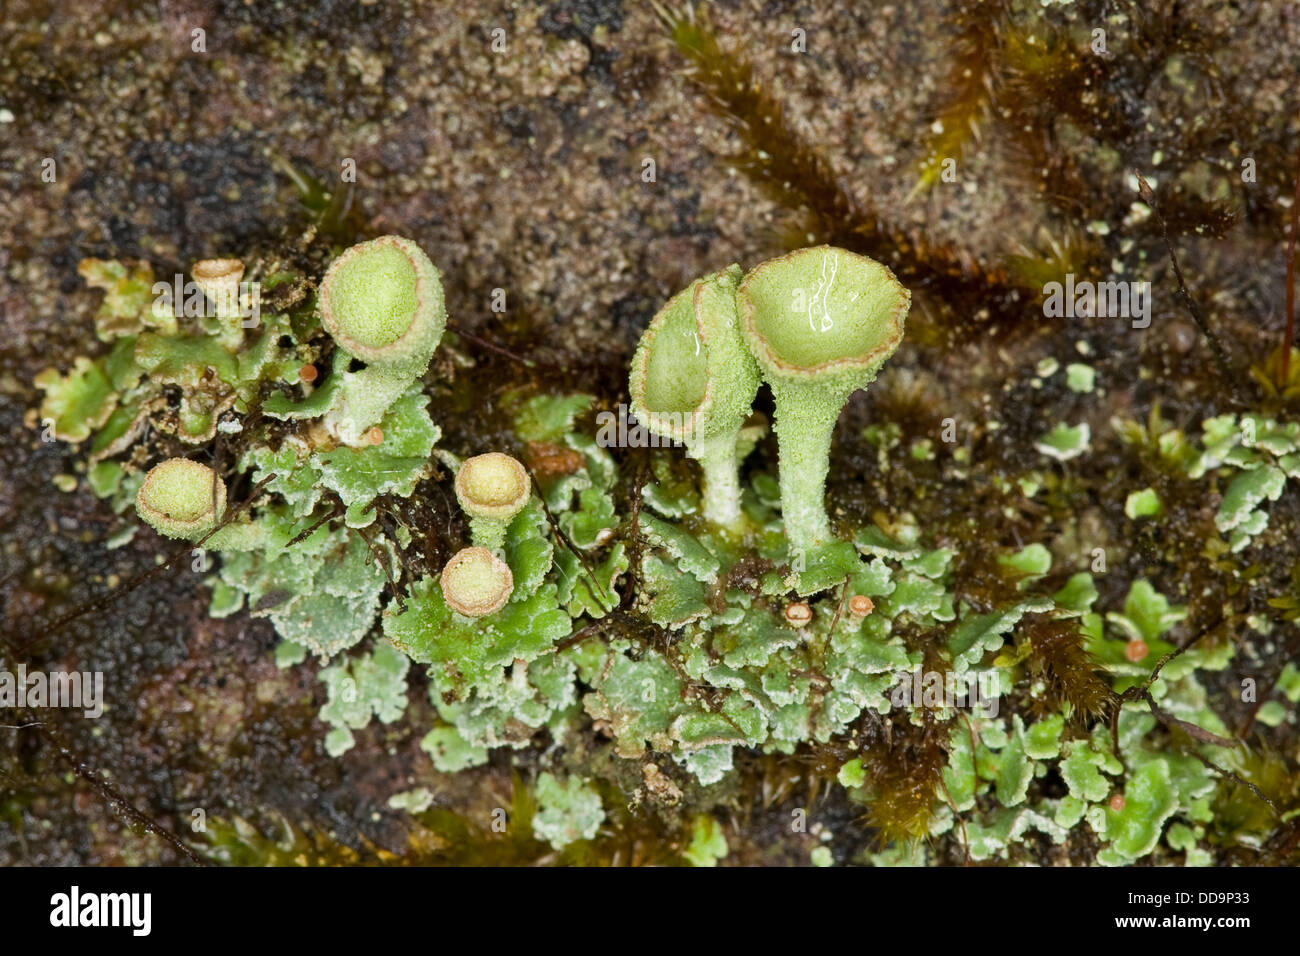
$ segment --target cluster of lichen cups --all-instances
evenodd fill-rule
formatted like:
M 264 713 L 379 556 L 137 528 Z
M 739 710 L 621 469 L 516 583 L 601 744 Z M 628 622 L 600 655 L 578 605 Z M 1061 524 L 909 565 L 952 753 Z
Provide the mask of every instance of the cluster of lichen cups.
M 324 432 L 333 441 L 358 447 L 374 444 L 375 425 L 426 370 L 446 326 L 444 299 L 438 270 L 414 242 L 388 235 L 350 248 L 332 263 L 322 281 L 317 302 L 322 324 L 342 353 L 365 364 L 357 371 L 334 366 L 341 377 L 333 404 L 323 415 Z M 448 606 L 467 618 L 481 617 L 501 609 L 513 591 L 512 571 L 500 556 L 509 524 L 531 497 L 531 481 L 520 461 L 496 452 L 469 458 L 458 468 L 455 483 L 457 497 L 470 520 L 474 546 L 458 552 L 446 565 L 439 580 Z M 212 549 L 234 551 L 286 544 L 269 540 L 267 530 L 245 517 L 227 521 L 227 488 L 210 466 L 184 458 L 171 458 L 153 467 L 140 489 L 135 503 L 140 517 L 164 536 L 199 542 Z M 192 274 L 204 292 L 218 304 L 218 318 L 237 318 L 230 305 L 244 271 L 239 260 L 207 260 L 196 264 Z
M 629 382 L 632 413 L 653 433 L 684 444 L 688 454 L 701 462 L 705 519 L 722 528 L 734 527 L 741 516 L 738 441 L 761 379 L 769 384 L 774 398 L 782 514 L 792 558 L 807 558 L 832 539 L 824 502 L 832 431 L 850 394 L 869 385 L 901 340 L 911 296 L 888 268 L 872 259 L 825 245 L 801 250 L 762 263 L 742 278 L 738 265 L 697 280 L 668 302 L 645 331 L 633 360 Z
M 499 555 L 504 546 L 508 526 L 531 498 L 531 481 L 524 467 L 517 459 L 498 451 L 468 458 L 457 470 L 454 489 L 462 509 L 470 519 L 473 546 L 459 551 L 445 566 L 440 579 L 444 599 L 450 608 L 465 617 L 476 618 L 496 612 L 508 601 L 513 591 L 513 575 L 509 566 Z
M 326 418 L 327 427 L 343 441 L 357 441 L 426 369 L 445 329 L 446 318 L 443 294 L 437 270 L 415 243 L 391 236 L 350 248 L 331 265 L 322 284 L 320 303 L 323 324 L 342 350 L 367 364 L 360 372 L 345 372 L 340 401 Z M 532 486 L 521 463 L 506 454 L 491 453 L 467 459 L 456 472 L 455 489 L 459 502 L 471 521 L 472 547 L 462 549 L 446 563 L 439 580 L 447 607 L 469 619 L 496 613 L 513 593 L 513 573 L 500 555 L 509 523 L 528 501 Z
M 746 275 L 737 265 L 693 281 L 654 317 L 634 356 L 630 379 L 632 411 L 654 434 L 682 443 L 703 468 L 703 516 L 719 528 L 733 528 L 741 521 L 738 442 L 761 380 L 769 382 L 775 401 L 783 520 L 792 558 L 809 555 L 832 539 L 823 501 L 831 435 L 840 411 L 852 392 L 869 384 L 900 342 L 911 296 L 884 265 L 840 249 L 818 246 L 764 262 Z M 321 323 L 343 355 L 364 363 L 357 371 L 335 362 L 336 395 L 320 421 L 329 440 L 358 447 L 374 443 L 376 423 L 426 370 L 444 331 L 446 316 L 439 271 L 414 242 L 389 235 L 353 246 L 331 263 L 317 296 Z M 467 459 L 458 469 L 455 484 L 458 500 L 470 519 L 473 545 L 452 557 L 440 577 L 447 606 L 468 618 L 499 611 L 514 590 L 511 570 L 501 556 L 508 525 L 529 500 L 532 484 L 523 466 L 511 456 L 495 452 Z M 165 536 L 200 542 L 216 550 L 247 550 L 278 544 L 247 515 L 227 520 L 227 488 L 211 467 L 176 457 L 153 467 L 136 497 L 139 516 Z M 231 302 L 244 268 L 238 260 L 211 260 L 196 265 L 195 278 L 218 304 Z
M 444 300 L 439 272 L 416 243 L 392 235 L 353 245 L 332 263 L 321 282 L 318 299 L 321 322 L 342 354 L 365 363 L 355 372 L 335 366 L 341 378 L 334 401 L 322 420 L 329 440 L 358 447 L 375 444 L 375 424 L 425 371 L 446 327 Z M 246 519 L 219 526 L 225 514 L 227 493 L 223 482 L 206 464 L 175 457 L 151 469 L 135 501 L 140 517 L 165 536 L 196 541 L 217 550 L 249 550 L 275 543 L 257 523 Z M 215 304 L 223 342 L 236 348 L 242 334 L 237 290 L 245 269 L 238 259 L 218 259 L 198 261 L 191 271 L 196 283 Z

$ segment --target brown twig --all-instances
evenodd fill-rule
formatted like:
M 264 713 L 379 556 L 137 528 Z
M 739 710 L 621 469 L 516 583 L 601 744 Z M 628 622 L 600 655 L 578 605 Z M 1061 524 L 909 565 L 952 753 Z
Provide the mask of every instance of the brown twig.
M 630 604 L 631 596 L 638 591 L 642 580 L 643 540 L 640 530 L 640 518 L 643 502 L 643 490 L 649 471 L 648 459 L 643 457 L 637 469 L 637 473 L 631 492 L 631 502 L 628 539 L 629 575 L 627 583 L 628 593 L 623 603 Z
M 536 363 L 494 343 L 466 331 L 451 321 L 447 321 L 446 326 L 447 330 L 483 348 L 530 368 L 536 367 Z
M 209 865 L 171 831 L 132 804 L 123 794 L 97 774 L 80 759 L 63 740 L 61 733 L 51 725 L 44 725 L 39 731 L 47 736 L 77 776 L 91 786 L 108 805 L 120 811 L 148 832 L 160 837 L 195 865 L 204 866 Z
M 60 730 L 52 723 L 28 718 L 11 729 L 33 728 L 53 745 L 78 777 L 92 787 L 107 804 L 123 813 L 146 831 L 162 838 L 193 863 L 202 866 L 209 865 L 171 831 L 131 803 L 124 795 L 88 766 L 73 750 Z M 14 659 L 20 659 L 15 648 Z
M 827 637 L 828 640 L 833 637 L 836 628 L 841 617 L 845 601 L 847 597 L 848 580 L 846 580 L 842 586 L 840 599 L 837 605 Z
M 405 608 L 405 598 L 398 586 L 396 578 L 385 556 L 364 529 L 358 528 L 347 529 L 356 533 L 367 546 L 373 558 L 384 573 L 388 583 L 393 592 L 399 609 Z
M 1222 737 L 1189 722 L 1177 718 L 1160 708 L 1149 691 L 1144 690 L 1140 696 L 1146 701 L 1152 714 L 1164 725 L 1181 729 L 1198 742 L 1215 746 L 1232 748 L 1238 746 L 1240 742 L 1236 739 Z
M 1222 777 L 1231 779 L 1248 789 L 1269 807 L 1273 814 L 1281 820 L 1282 812 L 1270 798 L 1264 794 L 1258 786 L 1246 780 L 1233 771 L 1220 767 L 1198 752 L 1192 749 L 1191 753 L 1208 769 L 1210 769 Z
M 1164 666 L 1190 649 L 1222 623 L 1221 621 L 1204 629 L 1185 644 L 1166 654 L 1158 661 L 1144 683 L 1131 686 L 1121 694 L 1111 697 L 1119 704 L 1113 708 L 1110 723 L 1113 753 L 1123 763 L 1118 740 L 1118 724 L 1123 702 L 1145 701 L 1153 716 L 1164 725 L 1181 729 L 1198 742 L 1221 747 L 1236 747 L 1242 742 L 1238 739 L 1221 737 L 1198 726 L 1178 718 L 1160 709 L 1149 689 L 1158 679 Z

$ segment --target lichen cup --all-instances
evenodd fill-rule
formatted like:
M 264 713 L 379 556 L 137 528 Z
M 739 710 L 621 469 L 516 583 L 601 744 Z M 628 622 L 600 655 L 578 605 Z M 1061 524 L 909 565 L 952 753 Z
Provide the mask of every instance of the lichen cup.
M 632 363 L 629 382 L 632 414 L 653 434 L 684 444 L 689 456 L 699 460 L 703 473 L 703 509 L 705 518 L 720 526 L 733 526 L 741 516 L 737 439 L 752 405 L 760 381 L 757 367 L 740 334 L 735 295 L 742 270 L 736 265 L 697 280 L 675 296 L 657 313 L 642 337 Z
M 482 617 L 499 611 L 509 599 L 513 590 L 513 575 L 508 565 L 490 551 L 481 547 L 475 546 L 460 550 L 448 562 L 440 575 L 440 585 L 446 604 L 462 616 L 470 618 Z
M 229 551 L 249 550 L 262 546 L 265 536 L 262 527 L 244 521 L 234 521 L 218 529 L 227 509 L 227 490 L 225 484 L 211 467 L 182 457 L 162 461 L 149 471 L 137 494 L 136 505 L 138 516 L 165 537 L 193 541 L 203 540 L 204 547 Z
M 416 243 L 400 237 L 386 236 L 352 246 L 330 265 L 321 283 L 318 303 L 322 325 L 343 351 L 367 365 L 362 371 L 345 373 L 338 404 L 327 417 L 326 425 L 344 444 L 356 444 L 362 435 L 381 420 L 385 412 L 427 368 L 446 326 L 445 302 L 439 271 Z
M 461 507 L 470 518 L 474 544 L 495 552 L 503 547 L 510 522 L 527 504 L 531 495 L 531 480 L 522 463 L 511 456 L 496 451 L 467 459 L 458 469 L 455 481 L 455 491 Z
M 238 351 L 243 343 L 242 305 L 240 298 L 240 285 L 246 268 L 241 260 L 230 258 L 197 260 L 191 267 L 191 277 L 213 305 L 217 321 L 218 337 L 224 347 L 233 352 Z
M 867 387 L 901 341 L 911 296 L 887 267 L 869 258 L 827 245 L 800 250 L 762 263 L 744 277 L 736 291 L 741 331 L 774 395 L 783 518 L 792 557 L 806 556 L 832 538 L 824 502 L 831 438 L 840 413 L 852 392 Z
M 192 541 L 214 528 L 226 509 L 227 493 L 225 485 L 210 467 L 199 462 L 181 458 L 164 461 L 150 470 L 137 494 L 137 512 L 143 520 L 164 536 Z

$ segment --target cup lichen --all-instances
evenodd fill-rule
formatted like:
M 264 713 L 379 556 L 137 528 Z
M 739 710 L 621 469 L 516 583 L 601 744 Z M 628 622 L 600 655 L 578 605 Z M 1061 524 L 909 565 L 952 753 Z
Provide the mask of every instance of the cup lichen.
M 440 584 L 444 600 L 449 607 L 465 617 L 476 618 L 495 613 L 505 605 L 513 590 L 513 575 L 509 566 L 488 549 L 476 546 L 460 550 L 448 562 L 441 573 Z
M 534 394 L 516 409 L 511 447 L 527 448 L 529 468 L 498 451 L 463 461 L 444 448 L 426 407 L 448 392 L 423 393 L 418 360 L 404 394 L 347 448 L 322 430 L 353 356 L 325 339 L 307 301 L 290 315 L 269 307 L 267 329 L 231 356 L 214 341 L 218 327 L 186 323 L 166 334 L 129 329 L 115 354 L 45 379 L 69 423 L 95 433 L 87 481 L 118 510 L 137 504 L 143 519 L 164 533 L 223 552 L 212 579 L 214 618 L 247 610 L 274 623 L 286 665 L 314 653 L 326 662 L 326 753 L 339 756 L 374 718 L 389 724 L 407 713 L 410 666 L 424 666 L 434 707 L 421 747 L 443 773 L 484 765 L 498 748 L 534 748 L 542 730 L 569 753 L 588 752 L 593 732 L 611 741 L 618 760 L 670 759 L 682 768 L 680 792 L 743 774 L 732 759 L 740 748 L 787 754 L 809 747 L 889 840 L 941 837 L 969 823 L 971 860 L 1017 859 L 1029 841 L 1090 825 L 1083 848 L 1108 864 L 1199 849 L 1191 829 L 1217 779 L 1200 761 L 1171 760 L 1155 714 L 1119 695 L 1092 664 L 1093 655 L 1126 683 L 1174 650 L 1172 629 L 1189 614 L 1143 581 L 1133 587 L 1121 613 L 1104 611 L 1090 573 L 1079 571 L 1058 591 L 1048 548 L 1036 542 L 995 562 L 1017 572 L 1014 582 L 980 564 L 988 607 L 967 604 L 957 546 L 930 547 L 936 533 L 889 502 L 848 540 L 831 540 L 792 585 L 781 564 L 797 547 L 800 492 L 820 511 L 829 432 L 845 398 L 869 378 L 896 344 L 908 298 L 882 267 L 834 250 L 815 250 L 759 266 L 740 289 L 736 268 L 691 284 L 646 339 L 642 383 L 660 419 L 683 426 L 720 394 L 704 427 L 724 433 L 742 421 L 755 386 L 716 392 L 729 370 L 708 368 L 721 356 L 753 363 L 738 319 L 752 322 L 760 360 L 776 394 L 783 488 L 763 471 L 750 475 L 741 536 L 690 517 L 703 510 L 699 491 L 658 451 L 635 478 L 579 418 L 595 401 L 592 395 Z M 1237 468 L 1214 523 L 1222 533 L 1257 535 L 1300 447 L 1300 425 L 1225 415 L 1206 422 L 1203 447 L 1180 465 L 1196 478 Z M 212 463 L 170 458 L 144 476 L 137 465 L 172 454 L 173 389 L 199 403 L 210 366 L 242 389 L 241 400 L 213 417 Z M 985 712 L 976 737 L 945 702 L 947 673 L 966 681 L 968 699 L 990 707 L 1027 677 L 1043 690 L 1043 714 Z M 1224 670 L 1223 651 L 1189 648 L 1169 694 L 1181 711 L 1213 725 L 1195 669 Z M 475 539 L 434 575 L 428 555 L 449 554 L 461 545 L 433 470 L 435 460 L 452 472 Z M 1114 707 L 1131 775 L 1122 799 L 1109 804 L 1125 770 L 1104 725 L 1081 738 L 1063 732 L 1075 712 L 1094 722 Z M 734 334 L 723 348 L 696 350 L 697 318 L 728 314 Z M 894 745 L 859 745 L 863 716 L 889 711 Z M 795 476 L 815 416 L 821 415 L 820 472 Z M 920 659 L 908 639 L 921 630 L 944 638 Z M 1069 793 L 1044 791 L 1035 781 L 1050 767 Z M 554 815 L 585 783 L 549 793 Z M 734 470 L 739 456 L 733 436 L 720 461 Z M 1004 829 L 1011 819 L 1036 821 L 1022 836 Z M 626 483 L 653 474 L 638 502 Z M 586 781 L 603 775 L 589 763 L 574 763 Z M 653 624 L 665 640 L 639 641 Z M 368 340 L 382 344 L 382 314 Z
M 653 434 L 684 444 L 689 455 L 699 461 L 703 472 L 703 509 L 706 519 L 722 527 L 734 525 L 740 516 L 740 489 L 737 444 L 740 431 L 750 411 L 759 383 L 758 370 L 740 335 L 735 295 L 742 270 L 734 265 L 693 282 L 664 305 L 645 331 L 633 359 L 629 382 L 632 414 Z
M 226 509 L 227 489 L 211 468 L 199 462 L 181 458 L 173 458 L 159 464 L 150 470 L 137 494 L 137 510 L 141 518 L 162 535 L 173 538 L 191 540 L 213 529 Z
M 474 544 L 496 552 L 503 546 L 507 527 L 511 521 L 528 502 L 531 492 L 531 482 L 523 464 L 511 456 L 496 451 L 467 459 L 456 473 L 455 490 L 459 503 L 471 520 L 471 531 Z
M 867 257 L 824 245 L 796 251 L 760 264 L 743 279 L 737 292 L 741 331 L 774 395 L 783 520 L 793 556 L 806 555 L 831 539 L 824 499 L 832 435 L 841 410 L 852 393 L 869 385 L 901 340 L 911 296 L 887 267 Z
M 239 305 L 238 290 L 245 271 L 244 263 L 240 259 L 228 258 L 198 260 L 191 266 L 191 275 L 194 281 L 214 305 L 219 316 L 232 316 L 237 314 Z
M 243 522 L 233 522 L 218 529 L 227 509 L 227 490 L 225 484 L 210 466 L 189 459 L 171 458 L 153 467 L 147 474 L 136 495 L 136 509 L 142 520 L 166 537 L 194 541 L 203 539 L 204 546 L 217 550 L 247 550 L 261 545 L 261 534 L 258 526 Z
M 814 614 L 812 608 L 805 602 L 799 601 L 788 604 L 783 611 L 784 619 L 789 626 L 798 629 L 804 628 L 813 620 Z
M 245 324 L 245 309 L 251 309 L 253 304 L 241 294 L 241 283 L 245 274 L 245 264 L 238 258 L 215 258 L 196 261 L 190 268 L 191 278 L 211 304 L 215 322 L 210 325 L 222 347 L 233 353 L 239 351 L 243 345 Z
M 343 373 L 339 402 L 327 417 L 326 426 L 343 444 L 354 444 L 387 410 L 427 368 L 445 330 L 446 316 L 440 272 L 415 242 L 395 236 L 385 236 L 352 246 L 332 263 L 321 282 L 319 300 L 321 323 L 340 348 L 367 367 Z

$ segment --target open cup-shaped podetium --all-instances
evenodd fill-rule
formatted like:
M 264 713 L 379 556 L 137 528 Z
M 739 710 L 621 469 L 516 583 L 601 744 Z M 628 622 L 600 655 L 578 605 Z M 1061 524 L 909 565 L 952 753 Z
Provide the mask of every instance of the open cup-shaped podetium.
M 245 271 L 242 260 L 226 258 L 228 259 L 208 259 L 196 261 L 191 268 L 191 275 L 194 281 L 213 304 L 219 318 L 239 317 L 241 306 L 239 292 L 239 287 Z
M 426 369 L 444 331 L 447 317 L 439 271 L 415 242 L 393 236 L 385 236 L 351 247 L 329 266 L 320 286 L 319 309 L 323 326 L 343 351 L 368 365 L 362 372 L 346 373 L 342 388 L 342 399 L 327 419 L 327 424 L 340 440 L 350 445 L 381 419 L 384 413 Z
M 470 547 L 457 552 L 444 567 L 440 579 L 442 594 L 447 605 L 463 616 L 475 618 L 492 614 L 504 606 L 513 591 L 513 575 L 508 565 L 490 551 L 481 547 Z
M 888 268 L 872 259 L 825 245 L 802 250 L 762 263 L 742 280 L 737 295 L 742 333 L 774 395 L 783 518 L 792 558 L 803 558 L 831 539 L 824 498 L 830 446 L 835 423 L 850 394 L 872 383 L 880 367 L 900 344 L 911 296 Z
M 263 525 L 241 518 L 218 527 L 225 514 L 227 506 L 227 490 L 225 484 L 211 467 L 182 457 L 161 462 L 149 471 L 137 495 L 137 514 L 163 536 L 193 541 L 202 540 L 203 547 L 221 551 L 248 551 L 268 546 L 268 533 Z
M 517 459 L 502 453 L 492 452 L 467 459 L 458 470 L 455 481 L 455 491 L 462 508 L 471 520 L 471 530 L 475 545 L 495 551 L 503 546 L 508 524 L 528 502 L 531 492 L 530 478 L 524 467 Z
M 196 261 L 191 268 L 191 277 L 205 294 L 218 308 L 219 314 L 225 308 L 231 305 L 238 306 L 238 287 L 245 271 L 244 263 L 240 259 L 226 258 L 222 259 L 208 259 Z
M 150 470 L 138 492 L 136 504 L 139 516 L 163 536 L 194 541 L 215 527 L 226 509 L 227 493 L 225 485 L 209 466 L 188 459 L 174 458 L 160 463 Z
M 631 412 L 652 434 L 684 444 L 689 455 L 700 462 L 704 479 L 704 516 L 722 527 L 733 525 L 740 517 L 737 438 L 751 408 L 759 383 L 758 370 L 740 334 L 735 295 L 741 271 L 736 265 L 697 280 L 671 299 L 651 322 L 642 337 L 632 363 L 630 379 Z
M 417 364 L 422 372 L 444 331 L 446 319 L 443 293 L 438 270 L 415 242 L 394 236 L 386 236 L 352 246 L 330 265 L 320 286 L 320 309 L 323 326 L 341 348 L 369 365 L 386 366 Z

